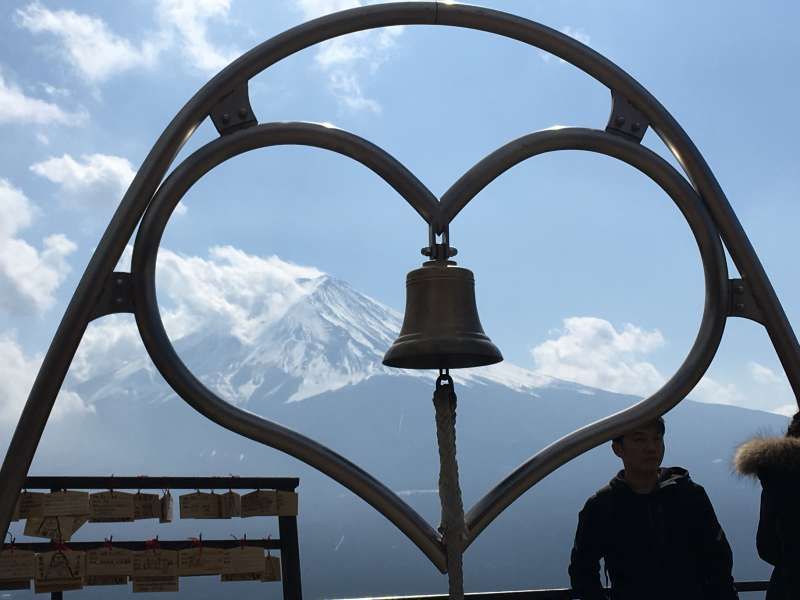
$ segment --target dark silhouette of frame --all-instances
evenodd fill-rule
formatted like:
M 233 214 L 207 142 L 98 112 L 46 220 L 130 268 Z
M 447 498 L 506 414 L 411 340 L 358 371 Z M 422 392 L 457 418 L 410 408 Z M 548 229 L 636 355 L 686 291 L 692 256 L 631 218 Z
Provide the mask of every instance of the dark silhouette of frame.
M 116 312 L 133 312 L 147 351 L 164 378 L 185 401 L 213 421 L 237 433 L 287 453 L 330 476 L 368 502 L 407 535 L 442 573 L 447 568 L 441 534 L 387 487 L 347 459 L 307 437 L 231 405 L 208 390 L 180 361 L 165 333 L 158 310 L 154 281 L 156 256 L 162 232 L 176 204 L 195 181 L 218 164 L 241 153 L 264 146 L 294 144 L 316 146 L 346 155 L 364 164 L 394 188 L 426 222 L 432 242 L 447 232 L 450 222 L 483 187 L 518 162 L 542 153 L 570 149 L 610 155 L 645 173 L 672 197 L 690 226 L 701 254 L 705 280 L 705 303 L 699 332 L 686 358 L 674 375 L 652 396 L 627 409 L 579 429 L 538 452 L 488 492 L 467 514 L 468 544 L 511 503 L 541 479 L 576 456 L 639 424 L 670 410 L 690 392 L 704 374 L 717 350 L 728 316 L 747 318 L 763 324 L 781 361 L 795 396 L 800 398 L 800 348 L 778 298 L 756 254 L 715 177 L 695 145 L 669 112 L 632 77 L 601 55 L 572 38 L 540 24 L 509 14 L 484 8 L 428 2 L 410 2 L 357 8 L 323 17 L 291 29 L 253 48 L 217 74 L 181 109 L 155 143 L 124 196 L 81 279 L 47 353 L 24 408 L 0 472 L 0 526 L 5 529 L 57 395 L 87 325 L 92 319 Z M 611 90 L 612 110 L 605 129 L 566 128 L 528 134 L 493 152 L 467 172 L 439 200 L 406 168 L 376 145 L 344 131 L 306 123 L 259 124 L 249 104 L 247 85 L 250 78 L 297 51 L 340 35 L 379 27 L 416 24 L 442 25 L 474 29 L 505 36 L 552 53 L 598 80 Z M 196 128 L 209 115 L 221 136 L 194 153 L 163 180 L 177 153 Z M 648 127 L 657 133 L 682 167 L 683 175 L 640 143 Z M 112 271 L 138 224 L 131 274 Z M 723 244 L 743 279 L 729 279 Z

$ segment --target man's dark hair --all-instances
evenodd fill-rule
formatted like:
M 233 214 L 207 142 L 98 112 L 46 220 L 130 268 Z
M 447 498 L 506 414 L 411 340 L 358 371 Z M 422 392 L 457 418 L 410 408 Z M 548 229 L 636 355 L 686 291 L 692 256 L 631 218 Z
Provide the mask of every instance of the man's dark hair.
M 665 423 L 663 417 L 659 417 L 650 423 L 655 424 L 660 434 L 663 436 L 665 432 Z M 613 439 L 614 443 L 622 444 L 625 433 Z M 798 426 L 798 437 L 800 437 L 800 419 L 796 414 L 795 418 L 798 419 L 797 428 Z
M 786 433 L 787 437 L 795 437 L 800 438 L 800 410 L 791 419 Z

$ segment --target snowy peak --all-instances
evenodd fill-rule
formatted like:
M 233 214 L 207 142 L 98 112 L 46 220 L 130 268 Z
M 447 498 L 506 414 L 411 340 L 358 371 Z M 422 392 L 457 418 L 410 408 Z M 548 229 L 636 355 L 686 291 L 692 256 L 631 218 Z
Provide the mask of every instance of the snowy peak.
M 345 282 L 313 268 L 294 265 L 275 257 L 261 258 L 230 247 L 211 249 L 209 259 L 183 256 L 167 251 L 159 259 L 159 296 L 165 299 L 164 322 L 178 353 L 189 369 L 222 398 L 258 411 L 262 404 L 301 400 L 361 382 L 376 375 L 433 378 L 434 372 L 393 369 L 382 365 L 383 356 L 400 331 L 403 315 L 358 291 Z M 80 364 L 103 366 L 77 380 L 87 398 L 127 393 L 146 398 L 162 398 L 169 395 L 168 391 L 151 389 L 160 379 L 143 353 L 133 324 L 128 322 L 125 335 L 111 335 L 123 326 L 111 319 L 90 332 L 92 339 L 82 342 Z M 549 378 L 508 363 L 454 372 L 460 384 L 475 385 L 497 384 L 528 393 L 554 382 Z M 125 344 L 109 342 L 119 337 Z
M 289 308 L 283 317 L 261 332 L 242 360 L 241 367 L 254 370 L 274 369 L 300 381 L 295 391 L 289 396 L 288 400 L 299 400 L 361 381 L 379 372 L 387 372 L 381 362 L 384 353 L 399 332 L 401 318 L 399 314 L 374 300 L 358 292 L 346 283 L 326 275 L 318 278 L 312 291 Z

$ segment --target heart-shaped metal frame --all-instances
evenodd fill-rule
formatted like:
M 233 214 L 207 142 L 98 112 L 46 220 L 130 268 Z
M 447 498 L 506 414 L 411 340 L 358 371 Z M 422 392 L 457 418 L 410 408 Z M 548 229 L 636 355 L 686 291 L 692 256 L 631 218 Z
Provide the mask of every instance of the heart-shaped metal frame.
M 196 180 L 219 163 L 248 150 L 272 145 L 299 144 L 325 148 L 356 159 L 384 179 L 423 217 L 434 234 L 442 233 L 463 207 L 495 178 L 519 162 L 542 153 L 565 149 L 598 152 L 622 161 L 642 171 L 670 195 L 686 219 L 698 245 L 704 269 L 705 303 L 700 329 L 688 356 L 670 380 L 650 398 L 572 433 L 535 454 L 484 496 L 467 514 L 468 543 L 521 494 L 559 466 L 634 425 L 666 412 L 688 394 L 705 372 L 717 350 L 728 315 L 746 317 L 764 324 L 796 394 L 800 396 L 800 348 L 773 288 L 734 213 L 703 157 L 670 114 L 637 82 L 613 63 L 570 37 L 526 19 L 484 8 L 425 2 L 412 2 L 364 7 L 330 15 L 289 30 L 245 53 L 206 84 L 182 109 L 159 138 L 131 184 L 87 267 L 48 351 L 24 409 L 0 472 L 0 524 L 7 528 L 14 505 L 59 390 L 86 327 L 93 318 L 114 312 L 134 312 L 145 345 L 156 366 L 175 391 L 198 411 L 228 429 L 288 453 L 337 480 L 372 505 L 403 531 L 443 573 L 446 567 L 443 542 L 438 532 L 392 491 L 350 461 L 309 438 L 236 407 L 211 393 L 182 363 L 166 335 L 158 310 L 155 289 L 155 262 L 161 235 L 176 204 Z M 610 88 L 614 104 L 607 131 L 572 128 L 532 133 L 511 142 L 484 158 L 454 184 L 439 201 L 406 168 L 378 147 L 347 132 L 308 123 L 258 124 L 251 117 L 245 90 L 248 79 L 302 48 L 342 35 L 377 27 L 411 24 L 439 24 L 483 30 L 515 39 L 560 56 Z M 200 122 L 210 115 L 223 136 L 195 152 L 161 183 L 175 156 Z M 683 167 L 687 180 L 659 156 L 639 144 L 647 126 L 654 129 Z M 140 220 L 131 274 L 112 272 Z M 723 241 L 744 279 L 728 280 Z M 237 132 L 228 110 L 242 99 L 247 106 L 239 106 Z

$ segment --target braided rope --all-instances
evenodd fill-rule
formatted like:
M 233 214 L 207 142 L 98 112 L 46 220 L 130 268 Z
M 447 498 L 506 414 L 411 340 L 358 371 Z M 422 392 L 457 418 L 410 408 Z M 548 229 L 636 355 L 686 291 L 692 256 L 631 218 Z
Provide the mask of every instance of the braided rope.
M 452 378 L 447 374 L 441 374 L 437 379 L 433 399 L 435 409 L 437 436 L 440 462 L 439 489 L 442 516 L 441 529 L 446 550 L 447 565 L 450 598 L 454 600 L 464 600 L 463 584 L 463 565 L 462 560 L 464 545 L 466 538 L 466 529 L 456 453 L 456 432 L 455 427 L 457 398 L 454 390 Z

